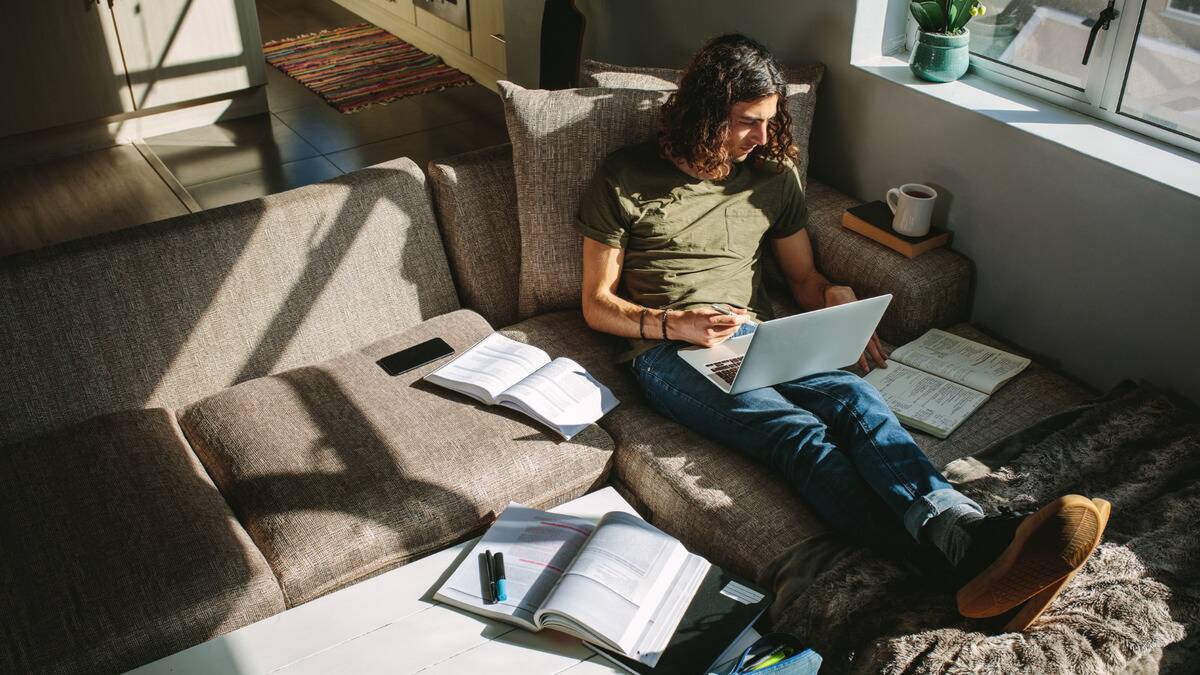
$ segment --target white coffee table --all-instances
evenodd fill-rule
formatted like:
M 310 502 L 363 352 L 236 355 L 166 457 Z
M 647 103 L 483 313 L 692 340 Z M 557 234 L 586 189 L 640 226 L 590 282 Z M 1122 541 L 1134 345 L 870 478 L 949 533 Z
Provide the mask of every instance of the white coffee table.
M 282 675 L 349 673 L 427 674 L 606 675 L 622 672 L 574 638 L 550 630 L 533 633 L 507 624 L 488 620 L 434 601 L 431 596 L 476 541 L 468 541 L 131 671 L 138 674 L 161 673 L 208 675 L 215 673 L 278 673 Z M 611 510 L 637 513 L 609 486 L 552 510 L 595 520 Z

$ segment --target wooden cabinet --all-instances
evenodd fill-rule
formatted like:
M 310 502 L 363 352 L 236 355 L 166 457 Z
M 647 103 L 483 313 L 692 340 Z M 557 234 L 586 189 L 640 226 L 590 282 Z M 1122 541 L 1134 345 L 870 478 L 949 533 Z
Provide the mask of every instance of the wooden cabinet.
M 471 53 L 478 60 L 501 72 L 506 72 L 506 45 L 504 35 L 504 11 L 503 0 L 471 0 Z
M 135 106 L 138 110 L 179 103 L 248 88 L 266 82 L 254 2 L 228 0 L 116 0 L 111 7 L 120 40 Z
M 436 38 L 446 43 L 464 54 L 471 54 L 471 38 L 469 32 L 447 21 L 424 10 L 416 11 L 416 23 L 417 27 Z
M 0 57 L 7 66 L 9 102 L 0 113 L 0 138 L 100 120 L 106 124 L 118 123 L 135 113 L 140 125 L 150 114 L 265 84 L 265 72 L 254 0 L 41 0 L 5 4 L 5 24 L 15 28 L 0 43 Z
M 497 80 L 505 78 L 507 56 L 505 44 L 491 35 L 504 36 L 503 0 L 468 0 L 471 30 L 465 30 L 450 22 L 413 5 L 411 0 L 333 0 L 351 11 L 422 50 L 440 56 L 445 63 L 466 73 L 484 86 L 497 91 Z

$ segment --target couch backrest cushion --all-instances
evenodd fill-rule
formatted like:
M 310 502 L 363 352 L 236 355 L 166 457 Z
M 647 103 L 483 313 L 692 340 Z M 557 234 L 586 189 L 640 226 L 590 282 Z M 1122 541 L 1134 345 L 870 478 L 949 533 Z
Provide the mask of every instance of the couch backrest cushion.
M 476 535 L 510 500 L 547 509 L 605 484 L 614 446 L 610 437 L 595 424 L 566 441 L 530 418 L 499 406 L 482 406 L 469 397 L 425 383 L 421 378 L 447 361 L 443 360 L 391 378 L 375 363 L 380 358 L 433 337 L 441 337 L 460 353 L 493 331 L 486 321 L 474 311 L 461 310 L 436 317 L 374 344 L 327 361 L 239 384 L 188 407 L 181 416 L 181 426 L 211 475 L 276 573 L 290 607 Z
M 402 158 L 320 184 L 8 258 L 0 262 L 0 363 L 0 444 L 108 411 L 155 406 L 178 407 L 234 383 L 322 359 L 371 342 L 424 319 L 459 307 L 422 172 L 410 161 Z
M 807 169 L 809 161 L 809 142 L 815 108 L 817 88 L 824 75 L 824 64 L 814 63 L 786 69 L 788 83 L 788 109 L 793 119 L 792 130 L 794 142 L 801 153 L 797 166 L 803 184 L 807 186 Z M 620 88 L 654 90 L 675 90 L 683 70 L 663 68 L 619 66 L 585 58 L 582 64 L 580 79 L 582 87 Z
M 520 239 L 511 144 L 505 144 L 431 162 L 428 171 L 435 198 L 435 205 L 450 264 L 463 306 L 475 310 L 496 327 L 506 326 L 517 321 L 518 270 L 520 265 Z
M 74 673 L 123 672 L 275 614 L 284 610 L 283 596 L 274 575 L 184 439 L 172 412 L 160 408 L 113 413 L 0 448 L 0 596 L 0 673 Z
M 543 312 L 580 306 L 582 239 L 570 222 L 577 217 L 580 199 L 604 157 L 618 148 L 653 138 L 659 123 L 659 110 L 670 93 L 666 91 L 623 89 L 526 90 L 510 82 L 500 82 L 509 134 L 512 142 L 521 240 L 519 318 L 525 318 Z M 807 142 L 816 83 L 789 85 L 789 107 L 794 113 L 793 133 L 807 163 Z

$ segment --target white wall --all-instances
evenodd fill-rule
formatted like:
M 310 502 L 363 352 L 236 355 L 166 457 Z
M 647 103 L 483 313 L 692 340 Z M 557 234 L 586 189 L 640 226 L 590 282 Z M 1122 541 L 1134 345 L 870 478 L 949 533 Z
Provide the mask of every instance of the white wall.
M 680 66 L 708 36 L 739 30 L 767 44 L 785 64 L 816 60 L 827 64 L 814 126 L 810 175 L 861 199 L 880 199 L 888 187 L 911 181 L 933 184 L 944 197 L 939 216 L 955 233 L 955 248 L 974 260 L 977 273 L 972 320 L 1101 390 L 1124 378 L 1143 378 L 1200 399 L 1200 200 L 1013 128 L 849 66 L 855 2 L 818 0 L 762 0 L 750 3 L 709 0 L 576 0 L 588 19 L 584 56 L 625 65 Z M 895 33 L 904 16 L 902 4 L 883 15 L 869 17 Z

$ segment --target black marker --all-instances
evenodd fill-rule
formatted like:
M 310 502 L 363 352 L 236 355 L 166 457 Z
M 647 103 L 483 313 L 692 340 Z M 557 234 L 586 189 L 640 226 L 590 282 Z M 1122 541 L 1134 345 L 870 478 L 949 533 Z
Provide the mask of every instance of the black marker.
M 506 582 L 503 558 L 503 553 L 498 553 L 493 556 L 493 577 L 495 581 L 495 588 L 496 592 L 495 596 L 496 600 L 502 602 L 507 600 Z
M 497 596 L 496 589 L 497 585 L 494 570 L 493 556 L 490 550 L 486 550 L 484 554 L 484 564 L 487 574 L 487 587 L 486 592 L 487 596 L 484 600 L 486 605 L 497 601 Z

